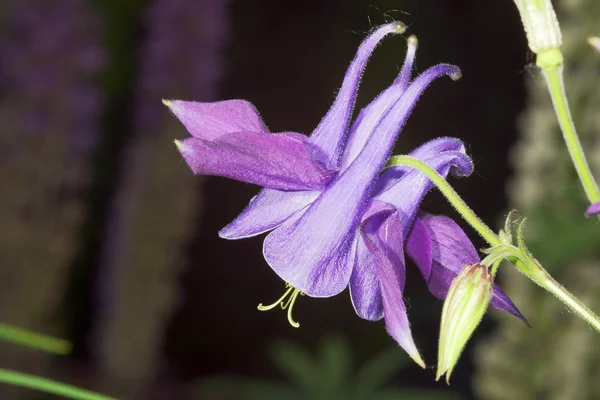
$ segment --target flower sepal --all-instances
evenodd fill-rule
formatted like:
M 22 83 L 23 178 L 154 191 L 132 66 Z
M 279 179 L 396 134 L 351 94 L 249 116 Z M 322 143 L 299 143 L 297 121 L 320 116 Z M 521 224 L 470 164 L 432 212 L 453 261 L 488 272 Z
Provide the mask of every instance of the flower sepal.
M 481 264 L 471 264 L 464 267 L 460 273 L 453 281 L 444 304 L 442 313 L 438 359 L 438 366 L 436 380 L 446 373 L 446 382 L 449 383 L 450 376 L 465 346 L 475 329 L 479 324 L 489 305 L 493 291 L 493 278 L 488 266 Z

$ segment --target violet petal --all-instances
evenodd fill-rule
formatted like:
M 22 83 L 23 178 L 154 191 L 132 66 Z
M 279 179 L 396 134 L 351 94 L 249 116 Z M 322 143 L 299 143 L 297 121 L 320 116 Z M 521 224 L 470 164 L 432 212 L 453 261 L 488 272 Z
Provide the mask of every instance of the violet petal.
M 417 210 L 423 198 L 434 186 L 427 176 L 415 169 L 400 167 L 386 170 L 379 179 L 374 195 L 375 199 L 395 205 L 402 217 L 405 237 Z M 460 151 L 445 151 L 434 155 L 428 159 L 423 159 L 428 165 L 437 171 L 443 176 L 447 176 L 450 170 L 455 175 L 468 175 L 472 170 L 472 164 L 470 158 Z M 413 151 L 418 159 L 424 155 Z M 429 143 L 420 148 L 427 147 Z M 438 139 L 437 143 L 443 142 Z
M 235 132 L 223 135 L 211 141 L 195 138 L 190 138 L 177 143 L 179 150 L 195 174 L 212 175 L 222 176 L 275 189 L 288 190 L 315 190 L 322 189 L 331 180 L 333 172 L 327 170 L 319 163 L 313 159 L 307 145 L 305 136 L 293 133 L 276 134 L 252 132 Z
M 205 103 L 189 101 L 173 100 L 164 102 L 186 128 L 193 137 L 210 141 L 215 139 L 225 134 L 236 132 L 257 132 L 268 133 L 269 131 L 262 120 L 258 111 L 250 102 L 243 100 L 231 100 Z
M 316 191 L 283 191 L 272 189 L 262 189 L 258 195 L 252 198 L 248 206 L 238 217 L 219 232 L 219 236 L 226 239 L 241 239 L 258 235 L 273 229 L 278 226 L 291 216 L 311 203 L 317 198 L 320 192 Z
M 363 238 L 360 234 L 357 239 L 357 247 L 355 259 L 349 284 L 350 294 L 353 306 L 358 316 L 366 320 L 373 321 L 380 320 L 384 315 L 383 302 L 379 278 L 378 279 L 375 260 L 368 248 Z
M 430 291 L 434 296 L 440 299 L 444 299 L 453 280 L 465 265 L 479 263 L 480 259 L 476 250 L 462 229 L 450 218 L 443 216 L 436 216 L 419 211 L 415 220 L 406 244 L 406 251 L 417 266 L 425 280 Z M 496 309 L 508 312 L 528 323 L 525 318 L 498 285 L 494 284 L 494 293 L 490 304 Z
M 405 266 L 404 262 L 402 228 L 400 217 L 393 206 L 379 202 L 373 202 L 365 215 L 365 219 L 361 225 L 361 235 L 374 260 L 382 294 L 386 330 L 411 357 L 421 366 L 425 367 L 413 340 L 403 299 L 403 291 L 405 283 Z M 360 297 L 356 288 L 354 292 L 355 299 Z
M 369 138 L 372 131 L 365 130 L 358 127 L 364 124 L 373 124 L 373 121 L 364 121 L 365 117 L 372 119 L 378 115 L 372 112 L 372 108 L 385 107 L 389 110 L 399 99 L 407 88 L 410 77 L 416 49 L 416 45 L 409 40 L 409 44 L 405 61 L 401 71 L 393 85 L 389 87 L 382 92 L 365 107 L 360 112 L 358 116 L 353 123 L 349 133 L 347 143 L 346 143 L 340 166 L 340 170 L 345 170 L 361 151 Z
M 323 192 L 300 218 L 293 218 L 285 222 L 265 238 L 263 253 L 270 266 L 282 279 L 301 291 L 312 297 L 328 297 L 339 293 L 347 286 L 351 274 L 354 257 L 356 233 L 361 216 L 366 207 L 373 184 L 390 153 L 399 132 L 423 91 L 433 80 L 445 74 L 452 75 L 458 72 L 457 67 L 441 64 L 431 68 L 417 78 L 389 112 L 386 107 L 374 107 L 371 112 L 378 113 L 380 117 L 374 119 L 373 125 L 363 123 L 356 129 L 375 130 L 370 139 L 355 160 Z M 370 121 L 370 117 L 363 120 Z
M 309 141 L 320 149 L 320 154 L 314 154 L 315 158 L 322 162 L 328 168 L 333 170 L 338 168 L 340 158 L 353 109 L 361 77 L 372 52 L 380 41 L 390 33 L 400 33 L 403 26 L 397 22 L 393 22 L 380 27 L 370 34 L 361 44 L 345 75 L 342 85 L 333 104 L 310 137 Z

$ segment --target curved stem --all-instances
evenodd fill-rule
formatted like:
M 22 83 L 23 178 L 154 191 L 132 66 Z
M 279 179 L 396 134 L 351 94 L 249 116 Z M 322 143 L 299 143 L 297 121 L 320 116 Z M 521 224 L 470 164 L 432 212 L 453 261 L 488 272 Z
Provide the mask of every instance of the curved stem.
M 48 352 L 63 355 L 68 354 L 71 350 L 71 344 L 68 340 L 59 339 L 33 332 L 6 324 L 0 323 L 0 340 L 2 340 L 16 344 L 29 347 Z
M 513 253 L 507 252 L 507 259 L 515 265 L 519 271 L 543 288 L 553 294 L 567 306 L 600 332 L 600 318 L 592 311 L 550 276 L 542 266 L 528 254 L 519 254 Z M 424 174 L 433 182 L 446 198 L 468 223 L 489 243 L 493 246 L 498 246 L 503 243 L 490 228 L 481 221 L 449 184 L 438 172 L 425 163 L 415 158 L 408 156 L 392 156 L 386 166 L 403 165 L 414 167 Z M 498 266 L 493 267 L 494 275 Z M 515 251 L 520 250 L 515 247 Z
M 35 376 L 5 369 L 0 369 L 0 382 L 36 390 L 78 400 L 116 400 L 115 398 L 102 395 L 83 389 L 74 386 Z
M 495 233 L 482 221 L 476 215 L 443 177 L 435 170 L 424 162 L 410 156 L 401 155 L 392 157 L 388 160 L 387 167 L 398 165 L 405 165 L 414 167 L 426 175 L 437 187 L 456 210 L 485 240 L 493 246 L 501 244 L 501 242 Z
M 565 91 L 563 79 L 563 63 L 556 65 L 542 66 L 542 70 L 548 87 L 565 142 L 572 160 L 588 199 L 592 204 L 600 201 L 600 191 L 592 174 L 588 164 L 582 147 L 577 135 L 570 111 Z

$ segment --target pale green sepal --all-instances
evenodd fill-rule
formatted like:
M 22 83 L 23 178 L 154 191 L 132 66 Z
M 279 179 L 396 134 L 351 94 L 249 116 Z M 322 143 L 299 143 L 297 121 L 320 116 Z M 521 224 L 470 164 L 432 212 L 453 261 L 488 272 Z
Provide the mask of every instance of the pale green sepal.
M 492 276 L 487 266 L 479 264 L 466 265 L 452 283 L 445 301 L 442 312 L 436 381 L 444 374 L 449 385 L 450 376 L 466 344 L 485 313 L 487 309 L 492 296 Z

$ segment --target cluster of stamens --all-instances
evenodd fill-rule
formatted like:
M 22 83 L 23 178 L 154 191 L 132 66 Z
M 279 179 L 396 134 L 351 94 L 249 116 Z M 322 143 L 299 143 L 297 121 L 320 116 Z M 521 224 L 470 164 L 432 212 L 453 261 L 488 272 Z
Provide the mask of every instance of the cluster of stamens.
M 285 284 L 287 289 L 283 295 L 279 299 L 273 303 L 269 305 L 265 306 L 261 303 L 256 308 L 261 311 L 266 311 L 270 310 L 274 308 L 279 305 L 283 311 L 287 308 L 287 314 L 289 323 L 294 327 L 297 328 L 301 325 L 292 319 L 292 311 L 293 307 L 298 295 L 305 295 L 300 290 L 296 289 L 288 283 Z

